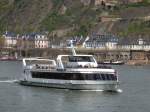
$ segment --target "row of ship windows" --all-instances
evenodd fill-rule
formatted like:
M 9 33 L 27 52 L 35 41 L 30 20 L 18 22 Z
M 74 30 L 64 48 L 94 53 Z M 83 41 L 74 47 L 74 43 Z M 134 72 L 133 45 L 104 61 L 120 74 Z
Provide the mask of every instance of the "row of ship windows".
M 32 73 L 32 78 L 36 78 L 49 79 L 55 79 L 70 80 L 117 80 L 117 76 L 113 74 L 80 74 L 66 73 L 62 74 L 64 73 L 59 74 L 61 73 L 47 73 L 43 72 L 45 73 L 40 72 L 42 73 L 37 72 L 39 73 L 33 72 Z

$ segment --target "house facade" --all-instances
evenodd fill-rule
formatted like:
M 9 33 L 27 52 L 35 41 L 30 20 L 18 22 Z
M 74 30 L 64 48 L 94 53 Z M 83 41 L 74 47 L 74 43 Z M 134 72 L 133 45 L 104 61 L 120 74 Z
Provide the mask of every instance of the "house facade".
M 32 34 L 26 34 L 21 36 L 22 42 L 22 48 L 25 49 L 34 49 L 35 47 L 35 36 Z
M 122 49 L 127 50 L 140 50 L 149 51 L 150 49 L 150 40 L 148 37 L 147 39 L 141 38 L 136 39 L 138 38 L 125 38 L 120 40 L 119 41 L 119 42 L 117 46 L 117 49 L 121 49 L 124 50 Z
M 101 5 L 110 6 L 114 6 L 120 3 L 120 1 L 118 0 L 95 0 L 95 6 Z
M 115 6 L 119 4 L 127 4 L 136 3 L 143 2 L 143 0 L 95 0 L 95 4 L 96 6 L 100 5 L 111 6 Z
M 108 34 L 103 34 L 105 35 L 92 35 L 91 37 L 87 37 L 89 38 L 85 40 L 83 47 L 88 48 L 92 48 L 107 49 L 116 49 L 117 47 L 118 38 L 116 36 Z
M 47 36 L 44 34 L 35 34 L 35 48 L 48 48 L 49 42 Z
M 121 3 L 124 4 L 136 3 L 143 2 L 143 0 L 122 0 Z
M 48 48 L 49 42 L 46 34 L 34 33 L 29 34 L 17 35 L 13 34 L 15 33 L 5 32 L 7 33 L 3 34 L 3 37 L 5 41 L 4 46 L 4 47 L 9 48 L 13 48 L 26 49 L 41 48 Z
M 17 41 L 17 48 L 22 49 L 27 49 L 42 48 L 48 48 L 48 44 L 49 42 L 47 36 L 43 34 L 32 33 L 30 34 L 26 34 L 18 36 Z
M 4 43 L 4 47 L 8 48 L 12 48 L 16 47 L 17 41 L 17 37 L 18 39 L 17 35 L 11 32 L 7 32 L 7 31 L 3 34 L 2 38 L 3 37 L 5 41 Z

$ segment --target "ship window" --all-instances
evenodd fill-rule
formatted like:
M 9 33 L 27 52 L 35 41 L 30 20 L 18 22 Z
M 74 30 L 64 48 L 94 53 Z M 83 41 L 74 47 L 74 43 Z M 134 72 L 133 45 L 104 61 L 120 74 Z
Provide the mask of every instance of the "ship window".
M 95 74 L 94 76 L 94 80 L 101 80 L 101 78 L 100 74 Z
M 89 75 L 85 75 L 85 80 L 90 80 L 89 77 Z
M 101 74 L 102 80 L 106 80 L 105 75 L 106 74 Z
M 102 80 L 101 75 L 102 74 L 98 74 L 100 80 Z
M 72 76 L 72 80 L 76 80 L 77 78 L 76 74 L 73 74 Z
M 113 80 L 117 80 L 117 78 L 118 77 L 114 76 L 114 74 L 111 74 L 110 76 L 112 81 Z
M 88 80 L 94 80 L 94 76 L 90 74 L 88 74 Z
M 111 80 L 115 80 L 114 79 L 113 75 L 110 75 Z
M 110 74 L 106 74 L 106 78 L 107 80 L 111 80 Z
M 94 61 L 92 57 L 86 56 L 69 56 L 69 62 L 93 62 Z
M 114 79 L 117 80 L 117 76 L 115 75 L 114 74 Z
M 97 74 L 94 74 L 93 77 L 94 80 L 98 80 Z
M 84 74 L 80 74 L 79 73 L 77 81 L 78 80 L 84 80 Z
M 112 74 L 88 74 L 74 73 L 75 74 L 71 73 L 56 73 L 42 72 L 32 72 L 32 77 L 35 78 L 51 79 L 55 79 L 70 80 L 117 80 L 117 77 Z

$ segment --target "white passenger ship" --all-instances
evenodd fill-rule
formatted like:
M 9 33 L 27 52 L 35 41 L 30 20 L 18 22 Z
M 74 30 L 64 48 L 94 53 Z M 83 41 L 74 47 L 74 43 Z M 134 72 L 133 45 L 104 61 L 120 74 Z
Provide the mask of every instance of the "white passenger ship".
M 24 85 L 35 86 L 39 86 L 57 88 L 73 89 L 78 90 L 93 90 L 112 91 L 117 91 L 118 89 L 118 76 L 116 70 L 111 68 L 98 66 L 98 65 L 95 59 L 92 55 L 80 55 L 76 54 L 76 53 L 73 47 L 72 48 L 73 55 L 58 55 L 56 61 L 54 60 L 38 58 L 24 58 L 23 61 L 23 76 L 19 83 Z

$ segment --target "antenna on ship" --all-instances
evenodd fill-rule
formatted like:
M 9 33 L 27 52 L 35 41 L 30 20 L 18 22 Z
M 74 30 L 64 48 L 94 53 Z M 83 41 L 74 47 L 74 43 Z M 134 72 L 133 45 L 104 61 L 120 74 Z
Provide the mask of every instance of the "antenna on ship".
M 73 43 L 75 40 L 66 40 L 69 41 L 72 51 L 72 54 L 75 55 L 76 55 L 76 53 Z

